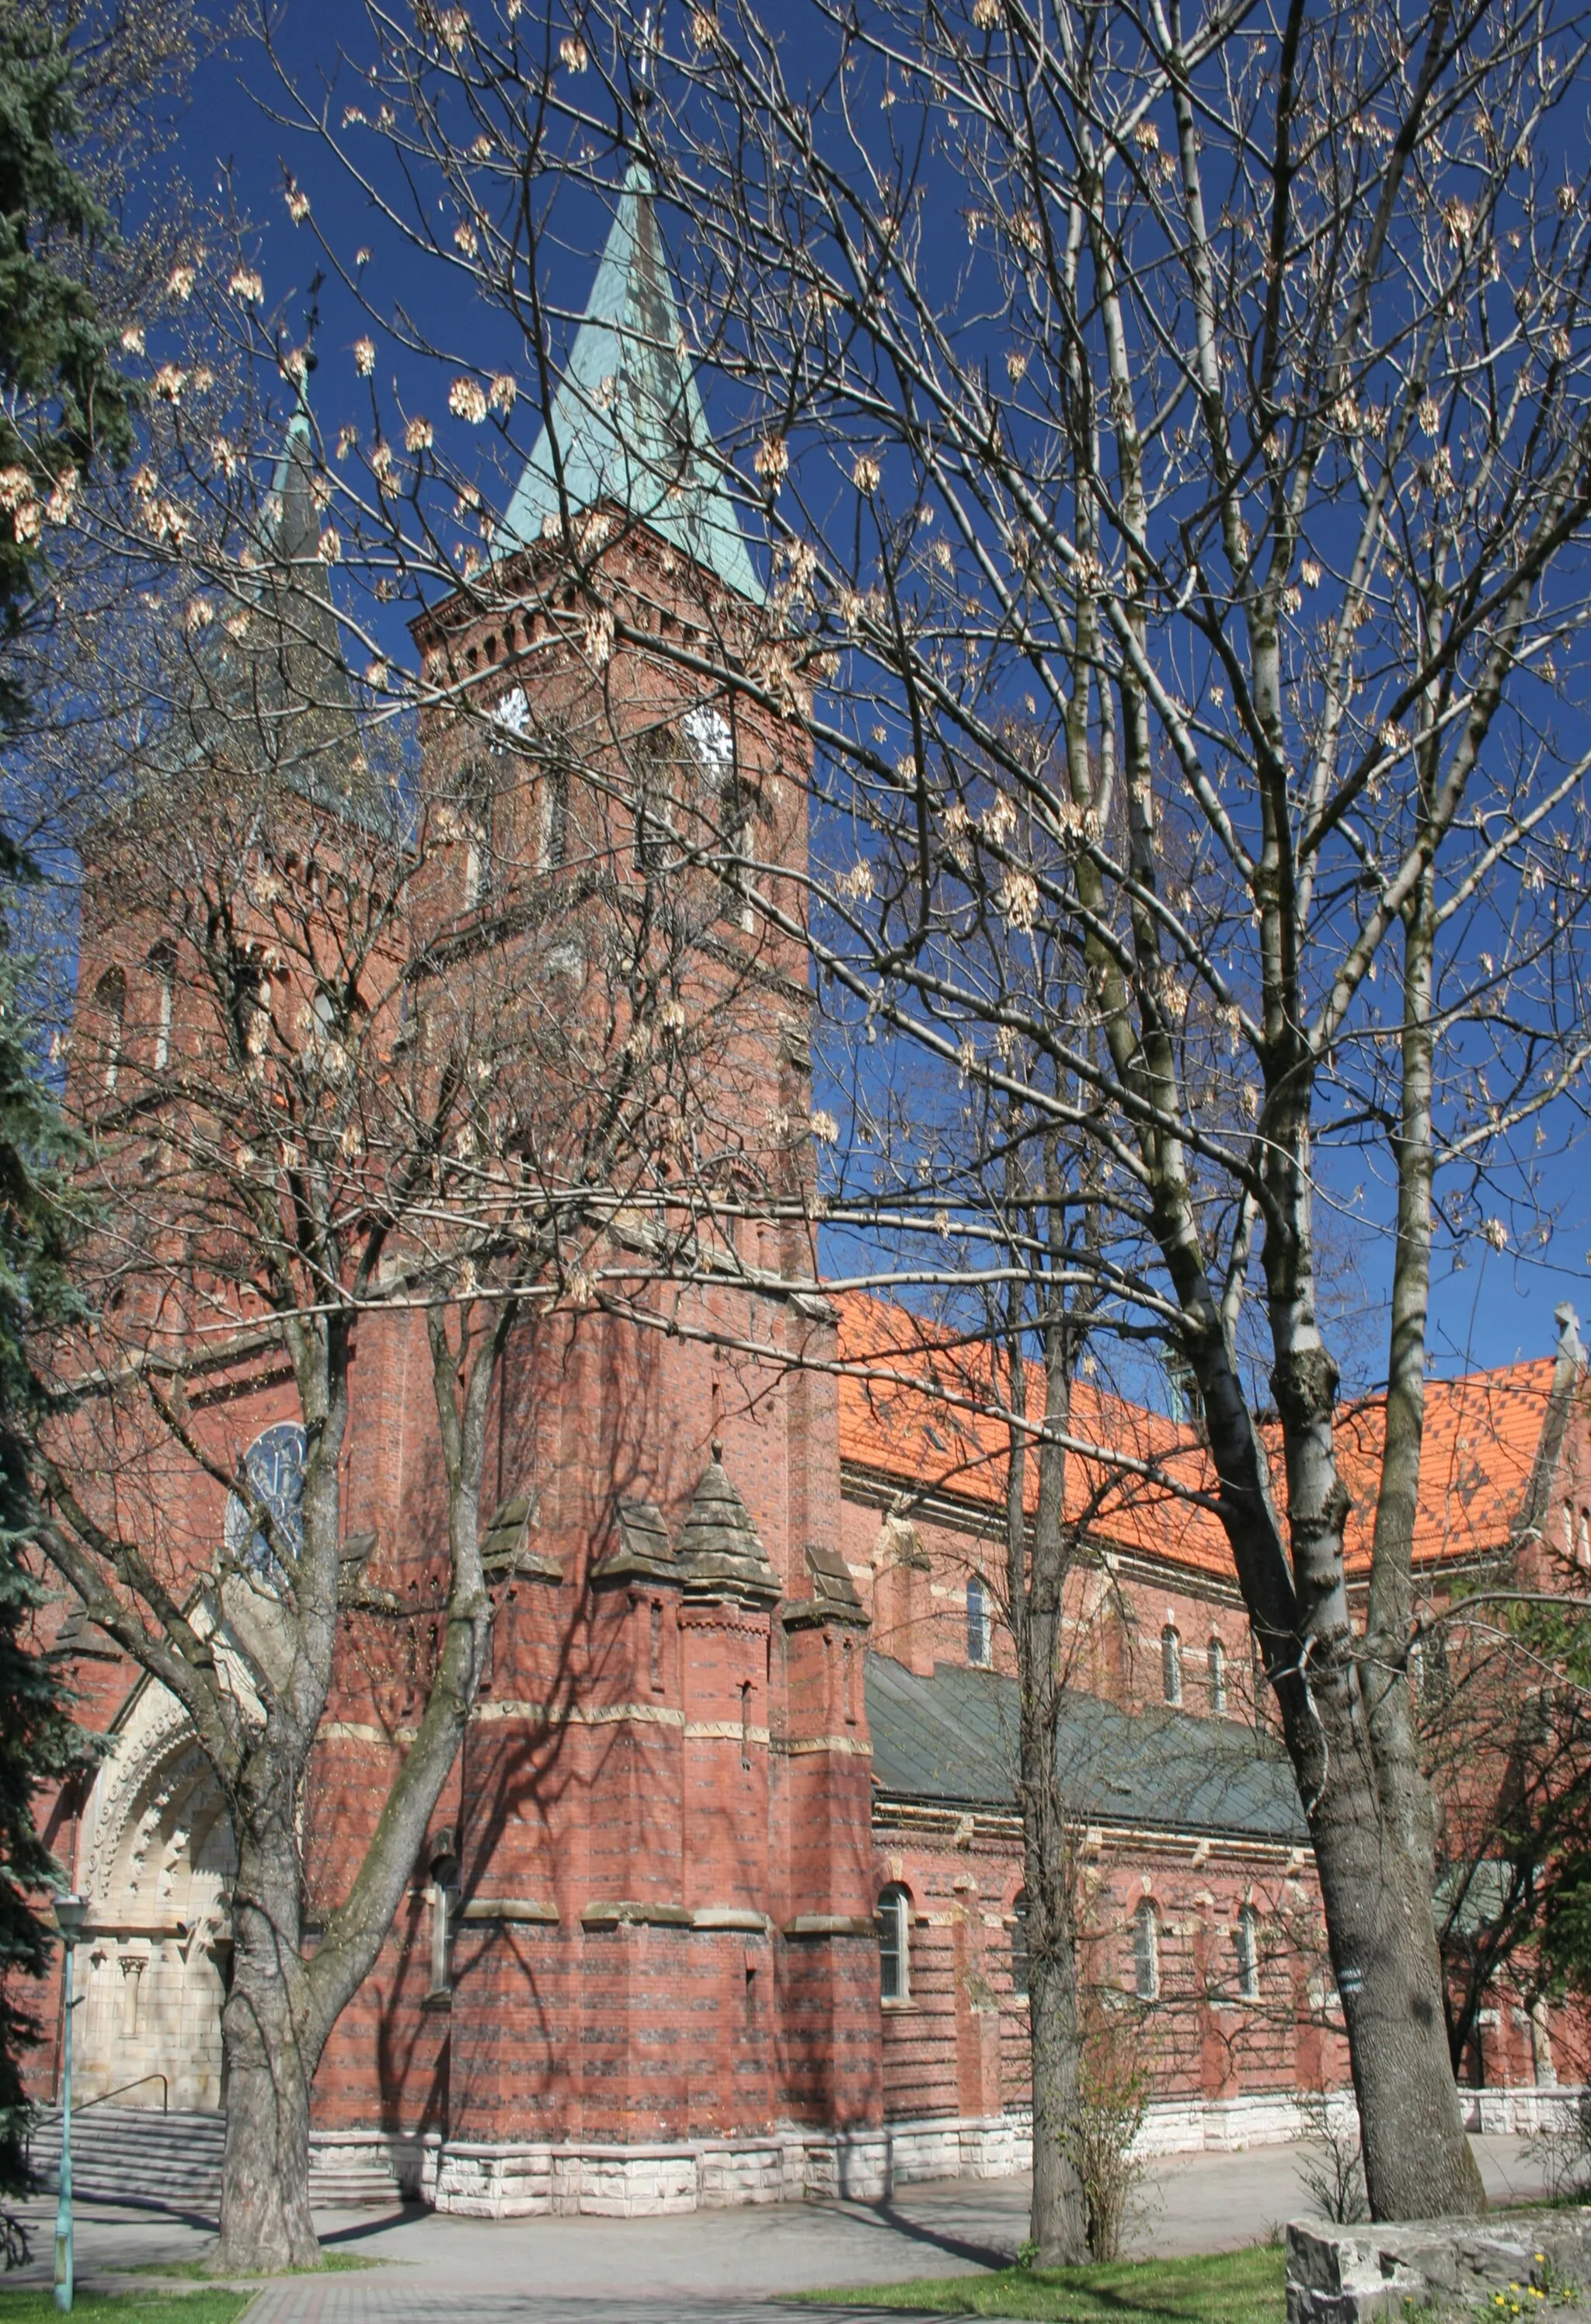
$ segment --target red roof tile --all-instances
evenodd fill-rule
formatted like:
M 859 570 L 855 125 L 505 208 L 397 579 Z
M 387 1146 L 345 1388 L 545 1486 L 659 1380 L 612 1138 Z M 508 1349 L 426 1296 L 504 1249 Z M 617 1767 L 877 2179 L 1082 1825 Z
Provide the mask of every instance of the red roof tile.
M 942 1326 L 876 1299 L 851 1293 L 839 1296 L 841 1459 L 913 1489 L 932 1488 L 999 1510 L 1006 1491 L 1006 1428 L 993 1412 L 988 1344 L 958 1340 Z M 1079 1379 L 1074 1388 L 1070 1434 L 1116 1461 L 1078 1455 L 1067 1463 L 1067 1516 L 1113 1545 L 1210 1572 L 1231 1573 L 1230 1551 L 1215 1511 L 1189 1494 L 1214 1494 L 1216 1480 L 1207 1451 L 1193 1430 Z M 1420 1562 L 1470 1555 L 1503 1546 L 1518 1519 L 1546 1415 L 1555 1365 L 1550 1358 L 1428 1385 L 1416 1556 Z M 1346 1535 L 1349 1567 L 1364 1571 L 1369 1560 L 1384 1409 L 1379 1399 L 1339 1408 L 1338 1443 L 1344 1480 L 1354 1499 Z M 1028 1366 L 1027 1410 L 1035 1420 L 1043 1408 L 1042 1371 Z M 1280 1491 L 1280 1444 L 1273 1424 L 1264 1432 Z M 1037 1499 L 1037 1463 L 1029 1462 L 1023 1499 L 1031 1510 Z

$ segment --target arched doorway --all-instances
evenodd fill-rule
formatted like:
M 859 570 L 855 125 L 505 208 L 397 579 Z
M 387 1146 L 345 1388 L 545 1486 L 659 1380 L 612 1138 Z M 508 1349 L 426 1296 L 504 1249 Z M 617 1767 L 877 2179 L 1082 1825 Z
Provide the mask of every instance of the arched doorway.
M 120 2105 L 160 2107 L 163 2075 L 171 2107 L 213 2109 L 222 2105 L 221 2009 L 229 1966 L 231 1891 L 236 1856 L 230 1823 L 213 1775 L 180 1708 L 162 1688 L 147 1683 L 134 1699 L 93 1785 L 79 1854 L 79 1884 L 90 1899 L 84 1941 L 79 1951 L 78 1991 L 83 2001 L 74 2035 L 74 2096 L 84 2101 L 118 2089 Z

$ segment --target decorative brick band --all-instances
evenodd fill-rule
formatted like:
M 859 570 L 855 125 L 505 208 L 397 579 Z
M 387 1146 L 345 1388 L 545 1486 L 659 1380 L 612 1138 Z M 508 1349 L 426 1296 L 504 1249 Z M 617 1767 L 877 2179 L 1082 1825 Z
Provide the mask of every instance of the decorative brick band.
M 484 1723 L 518 1719 L 541 1726 L 598 1726 L 631 1722 L 681 1729 L 685 1724 L 683 1712 L 671 1706 L 627 1702 L 604 1705 L 572 1705 L 565 1707 L 522 1700 L 500 1699 L 476 1703 L 470 1714 L 472 1720 Z

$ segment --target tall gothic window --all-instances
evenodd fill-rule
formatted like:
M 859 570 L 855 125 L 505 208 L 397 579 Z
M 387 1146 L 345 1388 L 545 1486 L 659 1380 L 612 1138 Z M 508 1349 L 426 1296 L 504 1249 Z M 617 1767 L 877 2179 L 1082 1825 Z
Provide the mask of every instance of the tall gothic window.
M 979 1667 L 987 1666 L 991 1659 L 991 1627 L 988 1601 L 983 1581 L 974 1574 L 967 1582 L 966 1594 L 967 1649 L 969 1665 Z
M 1182 1680 L 1180 1639 L 1174 1624 L 1168 1622 L 1161 1631 L 1162 1685 L 1163 1699 L 1170 1705 L 1179 1705 L 1182 1701 Z
M 909 1901 L 907 1891 L 900 1884 L 891 1884 L 883 1890 L 878 1900 L 875 1920 L 880 1954 L 880 1997 L 886 2002 L 904 2002 L 910 1997 Z
M 1146 1897 L 1136 1909 L 1133 1929 L 1133 1981 L 1136 1997 L 1142 2001 L 1155 2001 L 1160 1996 L 1160 1968 L 1158 1919 L 1155 1905 Z
M 1209 1711 L 1212 1716 L 1224 1716 L 1227 1708 L 1225 1650 L 1219 1636 L 1212 1634 L 1207 1648 L 1207 1667 Z

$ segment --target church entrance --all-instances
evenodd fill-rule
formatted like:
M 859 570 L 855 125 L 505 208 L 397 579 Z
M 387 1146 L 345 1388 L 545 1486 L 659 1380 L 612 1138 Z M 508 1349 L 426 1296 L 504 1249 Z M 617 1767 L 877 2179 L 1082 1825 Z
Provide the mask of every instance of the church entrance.
M 84 1941 L 78 1950 L 77 1989 L 81 2003 L 74 2032 L 74 2100 L 79 2103 L 116 2093 L 118 2106 L 214 2110 L 223 2104 L 220 2015 L 230 1967 L 230 1889 L 236 1860 L 231 1829 L 217 1786 L 178 1705 L 162 1689 L 148 1683 L 137 1695 L 94 1784 L 79 1854 L 78 1884 L 89 1898 Z

